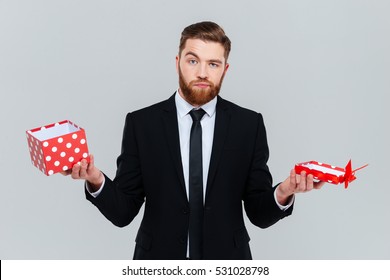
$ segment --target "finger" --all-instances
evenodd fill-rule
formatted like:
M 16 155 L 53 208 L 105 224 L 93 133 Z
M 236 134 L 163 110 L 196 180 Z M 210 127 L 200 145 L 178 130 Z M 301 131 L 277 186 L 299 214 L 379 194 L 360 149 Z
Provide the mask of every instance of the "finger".
M 310 191 L 312 190 L 314 186 L 314 182 L 313 175 L 309 174 L 308 176 L 307 174 L 306 183 L 306 190 L 304 191 Z
M 90 154 L 89 157 L 89 162 L 87 172 L 88 172 L 94 168 L 95 167 L 94 164 L 94 158 L 93 154 Z
M 72 178 L 75 179 L 80 179 L 80 165 L 78 164 L 74 164 L 72 168 L 71 175 Z
M 316 189 L 320 189 L 327 183 L 324 181 L 318 181 L 320 182 L 315 182 L 313 188 Z
M 72 171 L 70 170 L 65 170 L 67 171 L 63 171 L 59 173 L 63 175 L 63 176 L 67 176 L 71 174 Z
M 302 171 L 300 175 L 299 183 L 297 185 L 297 191 L 300 192 L 305 192 L 306 190 L 306 184 L 307 180 L 306 173 L 305 171 Z
M 295 193 L 295 191 L 297 183 L 297 178 L 296 174 L 295 169 L 292 169 L 290 172 L 289 183 L 289 187 L 292 193 Z
M 80 166 L 80 178 L 85 179 L 87 179 L 87 172 L 88 164 L 86 160 L 84 158 L 82 161 L 77 164 Z

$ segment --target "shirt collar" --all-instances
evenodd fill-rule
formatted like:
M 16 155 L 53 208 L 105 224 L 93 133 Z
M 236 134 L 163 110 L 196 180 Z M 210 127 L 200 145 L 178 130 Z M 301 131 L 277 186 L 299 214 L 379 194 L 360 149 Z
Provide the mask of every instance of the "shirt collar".
M 181 118 L 188 114 L 191 110 L 195 108 L 194 106 L 190 104 L 179 94 L 179 90 L 177 90 L 175 96 L 175 101 L 178 114 L 180 118 Z M 211 117 L 215 114 L 216 109 L 217 97 L 214 97 L 212 100 L 205 104 L 200 107 L 201 108 L 205 111 L 208 116 Z

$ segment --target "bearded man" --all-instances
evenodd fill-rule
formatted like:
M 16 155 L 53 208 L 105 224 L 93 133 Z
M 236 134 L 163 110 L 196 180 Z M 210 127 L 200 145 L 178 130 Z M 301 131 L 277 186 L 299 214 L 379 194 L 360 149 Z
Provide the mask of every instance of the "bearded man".
M 229 68 L 228 59 L 231 47 L 231 42 L 221 27 L 214 22 L 201 22 L 190 25 L 183 30 L 176 60 L 176 67 L 179 78 L 179 88 L 169 99 L 127 115 L 124 128 L 121 153 L 117 160 L 117 173 L 113 181 L 94 165 L 94 158 L 91 154 L 89 164 L 85 159 L 66 173 L 74 179 L 85 179 L 86 198 L 95 205 L 108 220 L 120 228 L 129 225 L 145 202 L 145 208 L 143 218 L 136 239 L 133 259 L 251 259 L 250 240 L 243 218 L 243 207 L 251 223 L 261 228 L 266 228 L 292 213 L 295 192 L 306 192 L 322 186 L 322 182 L 313 182 L 312 175 L 296 174 L 293 169 L 286 180 L 274 187 L 267 163 L 269 154 L 265 128 L 261 114 L 240 107 L 218 96 L 224 78 Z

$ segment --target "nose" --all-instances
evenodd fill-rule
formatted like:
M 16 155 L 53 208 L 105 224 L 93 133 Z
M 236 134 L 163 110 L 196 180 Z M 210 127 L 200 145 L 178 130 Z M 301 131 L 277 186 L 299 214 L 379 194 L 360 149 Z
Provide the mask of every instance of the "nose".
M 208 64 L 202 63 L 200 65 L 199 63 L 198 74 L 198 78 L 202 79 L 206 79 L 208 78 L 207 65 Z

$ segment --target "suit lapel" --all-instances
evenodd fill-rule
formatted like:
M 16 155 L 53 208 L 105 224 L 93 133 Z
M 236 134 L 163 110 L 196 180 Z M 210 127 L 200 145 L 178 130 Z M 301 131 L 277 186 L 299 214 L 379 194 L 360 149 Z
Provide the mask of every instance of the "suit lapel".
M 163 120 L 165 133 L 165 137 L 167 141 L 170 151 L 171 157 L 175 167 L 180 183 L 182 189 L 187 200 L 183 171 L 182 168 L 181 154 L 180 151 L 180 141 L 179 136 L 177 116 L 177 112 L 175 102 L 175 94 L 169 98 L 165 103 L 163 110 Z
M 208 176 L 207 183 L 206 194 L 206 198 L 213 184 L 217 170 L 218 164 L 219 164 L 225 141 L 228 131 L 230 120 L 230 113 L 226 101 L 218 96 L 218 99 L 216 107 L 216 116 L 214 132 L 214 136 L 211 156 Z

